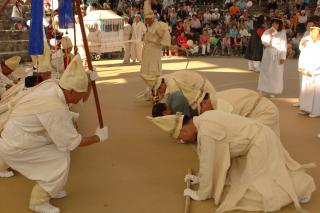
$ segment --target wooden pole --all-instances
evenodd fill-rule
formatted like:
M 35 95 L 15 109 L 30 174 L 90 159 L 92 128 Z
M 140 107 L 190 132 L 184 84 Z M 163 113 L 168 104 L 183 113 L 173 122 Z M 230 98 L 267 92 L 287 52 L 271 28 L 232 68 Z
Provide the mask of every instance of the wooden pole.
M 4 10 L 9 2 L 11 1 L 9 0 L 4 0 L 2 6 L 0 8 L 0 16 Z
M 76 12 L 75 3 L 76 2 L 72 1 L 73 13 L 73 18 L 74 34 L 74 54 L 75 56 L 78 52 L 76 40 L 76 29 L 75 16 Z
M 85 31 L 82 13 L 81 14 L 80 0 L 73 0 L 75 1 L 76 9 L 78 15 L 81 31 L 83 42 L 83 44 L 86 56 L 88 67 L 89 70 L 93 70 L 93 68 L 91 58 L 89 51 L 88 43 Z M 95 101 L 100 128 L 102 128 L 104 127 L 102 115 L 100 105 L 98 94 L 96 86 L 95 81 L 92 81 L 91 83 Z
M 185 201 L 185 208 L 184 213 L 189 213 L 190 211 L 190 202 L 191 200 L 189 196 L 186 196 Z M 191 182 L 189 179 L 187 182 L 187 188 L 190 189 L 191 183 Z M 187 175 L 188 174 L 190 174 L 191 176 L 192 172 L 191 169 L 188 169 Z

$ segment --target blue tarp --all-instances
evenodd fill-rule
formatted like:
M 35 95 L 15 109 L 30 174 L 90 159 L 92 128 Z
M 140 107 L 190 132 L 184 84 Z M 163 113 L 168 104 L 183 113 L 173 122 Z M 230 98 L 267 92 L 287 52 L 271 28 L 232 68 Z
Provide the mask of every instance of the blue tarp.
M 43 37 L 43 8 L 43 0 L 32 0 L 31 3 L 31 21 L 29 35 L 29 55 L 42 55 L 43 53 L 43 44 L 44 46 Z
M 59 27 L 63 29 L 73 28 L 74 27 L 73 20 L 73 11 L 72 0 L 59 0 Z

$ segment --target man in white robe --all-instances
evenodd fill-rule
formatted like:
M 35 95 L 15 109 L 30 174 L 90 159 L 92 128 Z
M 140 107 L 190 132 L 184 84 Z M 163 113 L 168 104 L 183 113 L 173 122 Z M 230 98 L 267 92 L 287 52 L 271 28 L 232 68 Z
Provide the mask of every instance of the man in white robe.
M 169 47 L 171 44 L 171 40 L 169 31 L 168 24 L 156 20 L 151 6 L 150 0 L 146 0 L 144 3 L 144 12 L 145 22 L 147 26 L 147 31 L 144 36 L 144 45 L 142 51 L 142 59 L 140 73 L 141 76 L 144 81 L 147 81 L 152 78 L 156 78 L 162 75 L 162 69 L 161 58 L 162 54 L 161 51 L 161 47 L 164 46 Z M 147 84 L 147 88 L 143 91 L 141 93 L 137 94 L 137 98 L 151 99 L 150 85 Z
M 124 53 L 123 64 L 126 64 L 130 62 L 131 50 L 131 46 L 132 44 L 127 41 L 130 41 L 132 33 L 132 27 L 129 23 L 129 17 L 125 16 L 124 18 L 124 22 L 123 39 L 124 43 L 123 45 L 124 49 Z
M 297 210 L 302 210 L 300 203 L 308 202 L 311 198 L 311 194 L 316 188 L 313 178 L 306 173 L 305 169 L 315 165 L 302 165 L 292 159 L 281 143 L 279 137 L 268 127 L 254 120 L 219 111 L 208 111 L 197 117 L 189 120 L 180 115 L 159 117 L 163 120 L 157 120 L 156 124 L 162 129 L 177 137 L 180 140 L 197 143 L 197 151 L 199 159 L 199 172 L 198 176 L 192 175 L 187 175 L 184 180 L 191 180 L 192 184 L 199 184 L 199 190 L 185 189 L 184 195 L 190 197 L 195 200 L 201 200 L 214 199 L 214 203 L 218 206 L 216 212 L 220 213 L 238 210 L 247 211 L 260 211 L 269 212 L 278 211 L 285 206 L 293 203 Z
M 320 62 L 319 58 L 320 48 L 320 27 L 312 27 L 310 34 L 310 41 L 308 41 L 304 48 L 303 53 L 306 56 L 302 58 L 304 60 L 301 66 L 300 72 L 303 74 L 301 92 L 299 99 L 300 101 L 300 110 L 304 113 L 309 114 L 309 117 L 316 117 L 320 116 Z
M 272 22 L 272 27 L 264 32 L 261 38 L 263 44 L 265 48 L 264 50 L 260 68 L 261 70 L 259 77 L 258 86 L 258 90 L 267 94 L 271 97 L 275 97 L 275 95 L 282 93 L 283 89 L 283 77 L 285 58 L 286 60 L 287 44 L 286 31 L 282 29 L 283 23 L 282 25 L 282 20 L 274 19 Z
M 76 104 L 84 98 L 87 94 L 89 83 L 88 76 L 83 67 L 80 57 L 77 55 L 71 62 L 62 76 L 58 84 L 54 79 L 46 81 L 35 87 L 20 94 L 10 102 L 11 107 L 2 115 L 0 125 L 2 131 L 0 141 L 0 177 L 9 177 L 13 175 L 12 171 L 7 170 L 9 166 L 29 179 L 37 182 L 31 193 L 30 205 L 30 209 L 36 212 L 45 213 L 59 213 L 60 209 L 48 203 L 51 198 L 61 198 L 66 196 L 64 189 L 67 181 L 70 164 L 70 152 L 79 146 L 84 146 L 105 141 L 108 137 L 107 127 L 101 128 L 97 128 L 95 135 L 88 137 L 84 137 L 79 134 L 75 128 L 72 121 L 72 115 L 69 110 L 69 104 Z
M 13 73 L 20 62 L 21 61 L 21 57 L 19 56 L 14 56 L 10 58 L 1 63 L 0 70 L 0 95 L 4 93 L 4 92 L 15 84 L 18 83 L 18 79 L 17 79 L 11 74 Z
M 142 22 L 141 21 L 141 17 L 138 13 L 137 15 L 136 13 L 134 22 L 132 25 L 132 34 L 131 41 L 132 39 L 131 48 L 131 58 L 135 64 L 136 60 L 141 63 L 142 59 L 142 53 L 144 36 L 147 30 L 147 29 L 144 23 Z

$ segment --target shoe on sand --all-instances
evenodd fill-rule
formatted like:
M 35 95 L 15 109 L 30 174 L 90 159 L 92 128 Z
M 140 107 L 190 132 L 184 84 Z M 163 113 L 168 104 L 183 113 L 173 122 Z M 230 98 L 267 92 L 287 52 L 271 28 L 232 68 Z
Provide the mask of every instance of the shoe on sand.
M 59 192 L 54 196 L 52 198 L 56 199 L 60 199 L 66 197 L 67 196 L 67 192 L 64 190 L 63 190 Z
M 301 198 L 300 198 L 299 202 L 303 204 L 308 203 L 311 199 L 311 195 L 306 195 L 308 196 L 305 196 Z

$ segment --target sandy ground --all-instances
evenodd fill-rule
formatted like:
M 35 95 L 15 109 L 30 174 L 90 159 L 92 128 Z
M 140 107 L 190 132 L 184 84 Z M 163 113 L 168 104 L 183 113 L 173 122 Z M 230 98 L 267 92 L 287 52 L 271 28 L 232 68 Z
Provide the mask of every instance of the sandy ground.
M 66 198 L 52 202 L 65 213 L 106 213 L 178 213 L 184 211 L 184 197 L 182 196 L 185 185 L 183 178 L 188 168 L 192 168 L 197 171 L 198 161 L 193 146 L 176 144 L 167 134 L 153 125 L 144 117 L 150 114 L 151 104 L 135 100 L 135 94 L 145 87 L 138 75 L 139 65 L 123 66 L 120 60 L 94 62 L 102 78 L 97 82 L 105 123 L 109 126 L 110 138 L 106 143 L 78 149 L 72 153 L 72 160 L 69 180 L 66 189 L 70 195 Z M 285 80 L 285 90 L 283 96 L 273 99 L 281 111 L 281 137 L 284 145 L 295 159 L 302 163 L 315 162 L 320 164 L 320 140 L 315 137 L 320 130 L 319 119 L 311 118 L 297 114 L 298 110 L 291 106 L 298 94 L 298 76 L 296 70 L 297 60 L 288 60 L 286 65 Z M 209 78 L 218 90 L 241 87 L 252 89 L 256 89 L 258 75 L 247 71 L 247 61 L 239 58 L 194 58 L 189 65 L 189 69 L 198 71 Z M 14 177 L 7 179 L 0 179 L 0 213 L 22 213 L 29 212 L 28 207 L 29 195 L 34 184 L 19 174 Z M 80 132 L 86 135 L 92 134 L 98 124 L 92 97 L 88 102 L 75 108 L 82 114 L 79 123 Z M 163 61 L 164 73 L 185 69 L 186 63 L 184 58 L 170 58 Z M 191 202 L 191 213 L 213 213 L 215 208 L 212 200 L 201 202 Z M 316 191 L 313 195 L 311 202 L 302 206 L 311 213 L 320 213 L 320 192 Z M 316 168 L 308 171 L 314 178 L 318 186 L 320 185 L 320 169 Z M 289 206 L 278 212 L 291 213 L 295 212 L 294 206 Z

